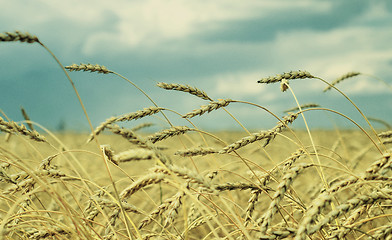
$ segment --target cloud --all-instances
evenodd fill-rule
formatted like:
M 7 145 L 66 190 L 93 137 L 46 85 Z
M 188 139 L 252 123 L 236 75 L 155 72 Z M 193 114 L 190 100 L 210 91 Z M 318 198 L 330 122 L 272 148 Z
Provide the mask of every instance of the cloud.
M 392 49 L 390 44 L 391 34 L 390 28 L 392 5 L 387 1 L 317 1 L 313 0 L 295 1 L 286 0 L 276 1 L 249 1 L 245 4 L 236 0 L 198 1 L 169 0 L 164 2 L 156 0 L 77 1 L 73 0 L 59 2 L 44 0 L 38 0 L 33 3 L 29 1 L 8 1 L 7 8 L 0 17 L 0 28 L 4 31 L 27 30 L 37 35 L 66 64 L 84 62 L 99 63 L 126 76 L 153 95 L 160 91 L 154 88 L 155 80 L 187 84 L 201 88 L 214 98 L 231 98 L 258 102 L 275 107 L 279 112 L 292 98 L 289 93 L 280 93 L 278 85 L 260 85 L 255 82 L 261 78 L 292 70 L 306 70 L 326 80 L 330 81 L 350 71 L 358 71 L 389 80 L 391 75 Z M 1 45 L 5 57 L 0 62 L 4 72 L 1 82 L 12 82 L 16 79 L 27 79 L 32 69 L 43 69 L 37 78 L 44 82 L 57 83 L 52 80 L 62 74 L 41 48 L 17 44 Z M 96 75 L 87 73 L 75 73 L 74 79 L 79 89 L 88 89 L 83 91 L 84 99 L 92 99 L 90 109 L 98 108 L 102 112 L 107 108 L 119 113 L 127 110 L 112 106 L 120 104 L 104 104 L 106 100 L 102 98 L 102 91 L 115 91 L 115 95 L 106 98 L 133 99 L 128 90 L 122 87 L 112 89 L 96 83 Z M 386 91 L 382 84 L 368 77 L 360 76 L 339 84 L 345 92 L 357 96 L 375 96 Z M 317 80 L 299 80 L 290 83 L 297 95 L 307 101 L 312 96 L 317 102 L 321 97 L 317 95 L 325 86 Z M 177 105 L 172 107 L 185 110 L 193 107 L 192 102 L 176 101 Z M 19 115 L 18 106 L 9 104 L 2 109 Z M 0 95 L 0 102 L 10 102 L 13 91 Z M 34 89 L 34 81 L 27 81 L 22 84 L 25 89 Z M 165 102 L 171 103 L 170 94 L 157 95 Z M 40 95 L 50 90 L 47 85 L 42 85 Z M 28 101 L 22 94 L 18 99 L 18 104 Z M 139 105 L 131 104 L 136 109 L 141 108 L 144 102 Z M 44 109 L 47 101 L 40 101 Z M 93 84 L 85 78 L 92 78 Z M 115 85 L 104 79 L 105 83 Z M 54 73 L 48 74 L 49 69 Z

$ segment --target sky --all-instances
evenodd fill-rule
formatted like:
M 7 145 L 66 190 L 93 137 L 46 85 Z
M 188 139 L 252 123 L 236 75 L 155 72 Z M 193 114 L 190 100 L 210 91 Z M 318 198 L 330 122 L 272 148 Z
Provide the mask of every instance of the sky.
M 331 1 L 305 0 L 292 1 L 286 0 L 267 1 L 205 0 L 166 0 L 122 0 L 104 1 L 0 0 L 2 11 L 0 15 L 0 32 L 26 31 L 36 35 L 60 60 L 64 66 L 82 63 L 100 64 L 124 76 L 141 88 L 160 106 L 184 114 L 209 102 L 185 93 L 165 90 L 155 87 L 158 82 L 186 84 L 204 90 L 212 99 L 232 99 L 254 103 L 266 108 L 279 117 L 285 116 L 284 110 L 295 107 L 297 98 L 299 104 L 313 103 L 343 113 L 366 128 L 366 123 L 352 104 L 336 91 L 322 92 L 326 85 L 317 79 L 299 79 L 290 82 L 291 91 L 281 92 L 278 84 L 264 85 L 257 83 L 259 79 L 294 70 L 304 70 L 329 82 L 353 70 L 363 74 L 337 85 L 367 116 L 382 119 L 392 124 L 392 91 L 390 87 L 392 83 L 392 1 L 384 0 L 365 1 L 361 0 Z M 52 130 L 65 126 L 69 130 L 88 130 L 88 123 L 73 89 L 62 70 L 44 48 L 37 44 L 0 42 L 0 109 L 9 118 L 15 121 L 23 121 L 19 107 L 24 107 L 32 120 Z M 84 72 L 71 72 L 70 76 L 74 82 L 94 126 L 110 117 L 137 111 L 153 105 L 141 92 L 118 76 Z M 226 109 L 248 129 L 267 129 L 273 127 L 277 121 L 273 116 L 260 108 L 242 103 L 232 103 Z M 208 130 L 241 130 L 240 125 L 224 111 L 219 110 L 193 119 L 197 127 Z M 304 117 L 311 128 L 354 127 L 347 119 L 325 111 L 310 111 Z M 157 128 L 168 128 L 161 114 L 129 123 L 129 127 L 145 122 L 156 123 Z M 174 125 L 190 125 L 176 114 L 165 111 Z M 304 120 L 300 118 L 294 122 L 293 127 L 304 128 Z M 374 123 L 379 128 L 384 126 Z

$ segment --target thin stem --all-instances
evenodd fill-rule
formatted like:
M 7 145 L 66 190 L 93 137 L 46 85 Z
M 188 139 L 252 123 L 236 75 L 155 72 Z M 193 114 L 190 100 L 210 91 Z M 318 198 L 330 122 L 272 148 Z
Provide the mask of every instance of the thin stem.
M 377 133 L 371 124 L 368 119 L 358 107 L 349 97 L 337 88 L 329 83 L 323 79 L 318 77 L 315 77 L 315 78 L 320 80 L 328 85 L 332 88 L 333 88 L 346 98 L 357 110 L 362 116 L 370 127 L 376 137 L 381 144 L 384 148 L 385 152 L 387 150 L 386 148 L 379 137 Z M 381 153 L 382 155 L 382 152 Z
M 43 43 L 39 41 L 39 44 L 46 49 L 49 53 L 55 60 L 61 68 L 62 69 L 73 88 L 81 106 L 88 122 L 93 135 L 97 145 L 99 147 L 100 145 L 95 135 L 93 126 L 87 112 L 79 93 L 68 73 L 64 67 L 59 60 L 50 49 L 46 47 Z M 125 211 L 121 203 L 116 186 L 111 173 L 107 162 L 104 155 L 103 151 L 99 151 L 101 152 L 102 159 L 104 162 L 105 167 L 114 190 L 114 192 L 120 204 L 121 211 L 125 220 L 126 218 Z M 133 238 L 130 230 L 129 223 L 127 220 L 125 222 L 127 231 L 129 237 Z M 112 225 L 111 229 L 114 233 L 115 231 Z M 136 227 L 135 230 L 140 234 L 137 229 Z

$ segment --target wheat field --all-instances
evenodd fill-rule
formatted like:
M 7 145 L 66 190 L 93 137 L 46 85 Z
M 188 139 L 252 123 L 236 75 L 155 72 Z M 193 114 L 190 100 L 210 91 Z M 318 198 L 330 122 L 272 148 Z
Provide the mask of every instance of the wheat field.
M 198 109 L 185 109 L 180 113 L 156 104 L 153 99 L 129 79 L 101 65 L 83 64 L 63 65 L 51 51 L 35 35 L 15 31 L 0 34 L 0 43 L 19 42 L 41 45 L 60 66 L 72 86 L 91 127 L 91 134 L 73 133 L 59 133 L 36 129 L 36 125 L 22 107 L 24 122 L 15 122 L 2 111 L 0 117 L 0 233 L 2 239 L 295 239 L 392 239 L 391 211 L 392 201 L 391 176 L 392 160 L 391 155 L 392 130 L 389 124 L 390 119 L 371 119 L 338 87 L 339 82 L 358 76 L 359 72 L 343 73 L 342 77 L 330 82 L 305 71 L 292 71 L 260 79 L 256 84 L 279 84 L 282 91 L 290 91 L 298 107 L 287 111 L 283 117 L 256 103 L 229 99 L 213 99 L 208 96 L 208 88 L 204 91 L 192 86 L 161 82 L 156 85 L 168 94 L 172 91 L 180 91 L 192 98 L 202 98 L 206 103 Z M 127 81 L 146 96 L 146 108 L 110 117 L 97 126 L 92 126 L 89 116 L 68 72 L 75 71 L 81 74 L 112 74 Z M 342 113 L 313 104 L 299 105 L 289 82 L 307 78 L 325 83 L 325 91 L 335 91 L 342 95 L 363 118 L 368 125 L 362 126 Z M 276 119 L 276 126 L 270 129 L 248 130 L 246 124 L 238 121 L 234 112 L 230 112 L 230 104 L 241 104 L 251 106 L 258 111 L 265 111 Z M 226 132 L 210 132 L 197 128 L 191 120 L 201 118 L 213 111 L 225 111 L 244 131 Z M 308 127 L 305 116 L 309 111 L 327 112 L 343 118 L 352 124 L 353 129 L 313 130 Z M 150 118 L 158 115 L 164 120 L 167 127 L 151 132 Z M 173 114 L 185 124 L 179 126 L 173 125 L 167 113 Z M 297 121 L 305 122 L 305 129 L 294 129 Z M 382 123 L 384 127 L 375 129 L 374 122 Z

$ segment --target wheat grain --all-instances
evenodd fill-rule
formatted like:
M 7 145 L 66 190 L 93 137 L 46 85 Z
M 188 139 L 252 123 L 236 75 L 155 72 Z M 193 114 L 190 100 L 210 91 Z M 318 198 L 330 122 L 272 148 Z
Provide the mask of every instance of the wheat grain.
M 30 192 L 34 187 L 36 183 L 36 181 L 35 180 L 31 178 L 27 178 L 27 179 L 19 181 L 16 185 L 11 186 L 4 191 L 3 194 L 14 194 L 17 192 L 22 191 L 25 193 Z
M 10 183 L 13 184 L 17 184 L 17 182 L 11 178 L 13 177 L 11 176 L 7 173 L 3 167 L 1 167 L 0 170 L 0 182 Z
M 392 130 L 388 131 L 387 131 L 379 133 L 378 136 L 381 138 L 388 138 L 392 137 Z
M 211 102 L 209 105 L 204 105 L 199 109 L 197 109 L 182 116 L 184 118 L 191 118 L 198 115 L 202 115 L 207 112 L 209 113 L 210 112 L 217 109 L 228 106 L 234 100 L 228 99 L 224 99 L 226 100 L 221 99 L 220 100 Z
M 391 144 L 392 142 L 392 138 L 386 138 L 388 139 L 383 139 L 382 142 L 382 144 Z
M 188 85 L 176 84 L 172 84 L 161 82 L 157 83 L 158 88 L 159 87 L 168 90 L 174 90 L 178 91 L 187 92 L 189 93 L 205 100 L 213 101 L 205 92 L 194 87 L 192 87 Z
M 109 70 L 104 66 L 96 64 L 97 65 L 93 65 L 89 63 L 88 64 L 84 64 L 80 63 L 82 64 L 73 64 L 69 66 L 64 67 L 71 72 L 74 71 L 87 71 L 101 73 L 105 74 L 112 73 L 114 73 L 113 72 Z
M 113 164 L 118 165 L 118 161 L 114 158 L 114 153 L 110 146 L 108 145 L 101 145 L 100 148 L 104 155 L 105 159 L 106 160 L 112 162 Z
M 48 169 L 50 167 L 52 160 L 58 156 L 57 154 L 53 155 L 52 155 L 48 157 L 41 161 L 41 163 L 39 167 L 39 169 Z
M 14 31 L 16 32 L 8 32 L 0 33 L 0 42 L 21 41 L 20 42 L 34 43 L 37 42 L 39 43 L 38 37 L 27 32 L 24 33 L 19 31 Z
M 326 87 L 323 91 L 325 92 L 332 88 L 332 86 L 334 86 L 342 81 L 346 79 L 360 75 L 362 73 L 356 72 L 350 72 L 338 78 L 331 82 L 329 86 Z
M 280 82 L 284 79 L 288 80 L 295 79 L 314 78 L 316 78 L 308 72 L 299 70 L 300 71 L 295 71 L 287 72 L 282 74 L 278 74 L 275 76 L 271 76 L 266 78 L 262 78 L 262 79 L 257 82 L 259 83 L 268 83 L 266 84 Z

